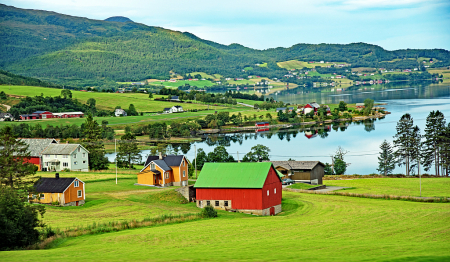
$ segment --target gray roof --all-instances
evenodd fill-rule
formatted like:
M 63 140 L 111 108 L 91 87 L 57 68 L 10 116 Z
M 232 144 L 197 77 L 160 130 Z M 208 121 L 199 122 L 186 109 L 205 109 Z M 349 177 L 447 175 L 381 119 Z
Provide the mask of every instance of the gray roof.
M 320 164 L 324 166 L 324 164 L 319 161 L 269 161 L 272 162 L 272 163 L 275 168 L 279 166 L 289 170 L 302 169 L 307 169 L 312 170 L 316 165 Z
M 37 193 L 63 193 L 66 189 L 76 178 L 42 178 L 36 182 L 34 186 Z
M 7 116 L 11 117 L 13 116 L 9 113 L 1 113 L 0 111 L 0 118 L 6 117 Z
M 310 105 L 314 108 L 319 108 L 320 106 L 318 103 L 314 102 L 310 103 Z
M 29 150 L 31 156 L 36 157 L 40 156 L 41 152 L 45 149 L 51 144 L 57 144 L 58 142 L 54 139 L 50 139 L 46 138 L 42 139 L 31 139 L 21 138 L 20 140 L 24 142 L 28 145 L 28 152 Z
M 168 111 L 172 108 L 164 108 L 164 111 Z
M 184 157 L 184 155 L 166 155 L 168 156 L 163 156 L 162 160 L 166 162 L 167 166 L 180 166 L 182 161 Z M 159 156 L 148 156 L 145 165 L 146 166 L 151 162 L 159 159 Z
M 164 171 L 168 171 L 172 170 L 166 163 L 164 160 L 153 160 L 153 162 L 157 165 Z
M 62 155 L 66 155 L 70 154 L 77 149 L 77 148 L 82 145 L 76 144 L 52 144 L 45 148 L 45 150 L 40 154 L 49 154 Z

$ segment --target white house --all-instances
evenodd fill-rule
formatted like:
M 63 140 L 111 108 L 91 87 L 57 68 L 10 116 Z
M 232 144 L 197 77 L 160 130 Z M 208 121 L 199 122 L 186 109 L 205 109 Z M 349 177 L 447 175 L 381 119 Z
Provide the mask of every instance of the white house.
M 73 171 L 77 171 L 88 172 L 89 168 L 88 162 L 89 160 L 88 156 L 89 152 L 84 147 L 79 144 L 49 144 L 41 153 L 42 156 L 43 170 L 49 171 L 53 171 L 57 172 L 66 169 Z
M 175 106 L 174 106 L 170 109 L 172 113 L 183 112 L 183 110 L 182 106 L 177 105 Z
M 125 110 L 123 109 L 115 109 L 115 113 L 114 111 L 116 117 L 123 116 L 127 116 L 127 114 Z

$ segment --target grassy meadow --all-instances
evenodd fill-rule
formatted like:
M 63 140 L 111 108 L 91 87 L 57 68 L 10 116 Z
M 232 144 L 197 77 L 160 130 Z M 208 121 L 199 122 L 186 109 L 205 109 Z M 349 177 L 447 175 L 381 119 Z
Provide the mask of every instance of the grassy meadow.
M 173 102 L 156 101 L 148 98 L 148 94 L 138 93 L 114 93 L 92 92 L 72 91 L 73 99 L 77 99 L 81 102 L 85 103 L 90 98 L 94 98 L 98 107 L 102 109 L 114 110 L 115 106 L 120 106 L 123 108 L 128 109 L 129 105 L 133 104 L 138 112 L 154 112 L 161 111 L 166 107 L 170 107 L 181 103 Z M 38 96 L 42 94 L 45 96 L 59 96 L 61 93 L 61 89 L 29 86 L 14 86 L 0 85 L 0 91 L 4 91 L 7 95 L 30 96 Z M 203 109 L 207 108 L 207 105 L 199 104 L 189 104 L 183 103 L 182 107 L 188 110 L 195 109 Z
M 350 187 L 349 189 L 345 189 L 346 192 L 353 193 L 384 195 L 411 196 L 420 196 L 420 191 L 419 187 L 420 185 L 419 178 L 373 178 L 369 179 L 338 180 L 324 180 L 324 184 L 328 186 L 335 186 Z M 422 178 L 422 197 L 450 197 L 450 178 L 444 177 L 440 178 Z
M 219 211 L 219 218 L 127 230 L 116 232 L 67 238 L 59 241 L 51 249 L 2 252 L 2 261 L 55 260 L 104 260 L 113 261 L 134 260 L 171 261 L 175 260 L 196 261 L 200 260 L 219 261 L 241 260 L 264 261 L 282 260 L 313 261 L 445 261 L 450 259 L 449 241 L 450 205 L 441 203 L 421 203 L 405 201 L 383 200 L 337 196 L 305 194 L 283 191 L 283 212 L 276 216 L 268 217 L 260 217 Z M 108 189 L 114 187 L 97 181 L 86 185 L 88 200 L 84 207 L 55 208 L 47 208 L 46 221 L 49 225 L 61 228 L 110 220 L 131 219 L 138 219 L 159 214 L 179 214 L 185 212 L 195 213 L 199 210 L 192 204 L 180 204 L 179 200 L 172 189 L 153 189 L 123 184 L 116 192 Z

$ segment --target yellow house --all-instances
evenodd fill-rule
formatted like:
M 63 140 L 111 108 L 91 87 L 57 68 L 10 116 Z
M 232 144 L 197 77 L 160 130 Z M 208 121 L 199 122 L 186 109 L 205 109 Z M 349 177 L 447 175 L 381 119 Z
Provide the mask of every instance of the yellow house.
M 146 162 L 144 167 L 137 175 L 138 181 L 137 185 L 156 186 L 188 186 L 188 163 L 184 155 L 170 155 L 164 156 L 161 154 L 158 156 L 149 156 Z
M 33 198 L 33 202 L 45 204 L 51 204 L 57 202 L 62 206 L 77 206 L 85 204 L 85 183 L 77 178 L 60 178 L 59 173 L 55 173 L 55 178 L 50 178 L 44 177 L 37 181 L 34 186 L 35 188 L 35 192 L 41 197 L 34 196 L 30 196 Z

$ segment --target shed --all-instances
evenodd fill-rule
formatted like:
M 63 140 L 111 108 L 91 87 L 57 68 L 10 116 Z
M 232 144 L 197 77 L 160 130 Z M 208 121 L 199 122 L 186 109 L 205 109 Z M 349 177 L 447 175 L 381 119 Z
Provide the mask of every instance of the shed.
M 251 163 L 206 163 L 194 187 L 196 189 L 197 207 L 202 208 L 208 206 L 212 206 L 217 209 L 230 210 L 234 210 L 239 212 L 248 213 L 259 215 L 274 215 L 281 212 L 282 186 L 281 179 L 273 166 L 270 162 L 256 162 Z
M 313 184 L 318 184 L 320 185 L 324 182 L 322 182 L 324 174 L 324 169 L 325 165 L 319 161 L 271 161 L 274 167 L 283 174 L 285 178 L 289 178 L 293 180 L 304 181 L 309 181 Z

